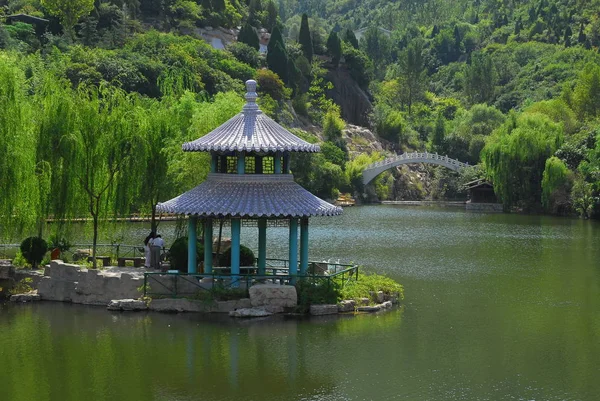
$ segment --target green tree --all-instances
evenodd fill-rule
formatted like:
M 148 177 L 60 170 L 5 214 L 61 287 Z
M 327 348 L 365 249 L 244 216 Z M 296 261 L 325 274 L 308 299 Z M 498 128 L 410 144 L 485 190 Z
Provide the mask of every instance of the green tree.
M 240 30 L 237 40 L 242 43 L 246 44 L 256 50 L 259 50 L 260 44 L 257 34 L 254 28 L 247 22 L 246 22 Z
M 304 55 L 310 63 L 312 62 L 313 54 L 313 43 L 311 33 L 309 27 L 307 14 L 303 14 L 302 16 L 299 34 L 298 41 L 301 46 Z
M 267 29 L 272 30 L 278 22 L 279 16 L 278 12 L 277 7 L 273 1 L 274 0 L 269 0 L 268 4 L 267 5 Z
M 442 113 L 438 113 L 438 117 L 437 117 L 432 140 L 433 149 L 439 152 L 442 151 L 445 138 L 445 120 Z
M 542 203 L 546 211 L 555 214 L 563 214 L 567 212 L 570 206 L 570 172 L 565 163 L 557 157 L 553 156 L 546 160 L 545 167 L 542 178 Z
M 594 63 L 587 63 L 580 74 L 574 90 L 573 96 L 574 108 L 577 112 L 580 118 L 594 118 L 600 114 L 600 66 Z
M 356 49 L 359 49 L 359 43 L 354 33 L 351 29 L 345 29 L 343 41 L 349 44 Z
M 62 26 L 71 39 L 74 39 L 74 28 L 80 18 L 89 14 L 94 9 L 94 0 L 40 0 L 43 7 L 51 14 L 56 16 L 59 20 Z
M 331 32 L 327 40 L 327 44 L 328 54 L 331 56 L 334 67 L 337 67 L 341 58 L 342 52 L 341 41 L 338 36 L 336 32 L 332 31 Z
M 507 211 L 514 206 L 519 206 L 527 210 L 535 209 L 541 203 L 542 187 L 541 183 L 546 161 L 562 145 L 563 137 L 561 125 L 553 122 L 546 115 L 524 113 L 519 116 L 512 115 L 492 136 L 482 151 L 484 166 L 494 184 L 494 189 Z
M 425 73 L 425 69 L 423 57 L 423 42 L 419 39 L 414 39 L 409 44 L 406 50 L 401 54 L 400 61 L 400 65 L 401 71 L 400 80 L 403 91 L 403 97 L 408 107 L 409 116 L 412 112 L 412 106 L 415 100 L 419 99 L 423 93 L 423 84 Z
M 485 53 L 479 52 L 474 52 L 471 57 L 471 63 L 465 66 L 464 75 L 464 83 L 465 93 L 472 104 L 483 103 L 490 102 L 493 98 L 497 76 L 494 64 L 492 58 Z

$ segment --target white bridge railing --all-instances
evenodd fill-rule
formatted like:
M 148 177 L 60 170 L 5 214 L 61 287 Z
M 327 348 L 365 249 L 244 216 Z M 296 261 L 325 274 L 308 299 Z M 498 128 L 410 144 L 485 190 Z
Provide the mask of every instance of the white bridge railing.
M 440 165 L 455 171 L 458 171 L 464 168 L 469 167 L 468 163 L 464 163 L 454 159 L 434 153 L 424 152 L 413 152 L 409 153 L 405 153 L 391 157 L 381 161 L 376 162 L 367 166 L 363 171 L 363 183 L 366 185 L 379 174 L 386 170 L 402 164 L 419 163 L 426 163 Z

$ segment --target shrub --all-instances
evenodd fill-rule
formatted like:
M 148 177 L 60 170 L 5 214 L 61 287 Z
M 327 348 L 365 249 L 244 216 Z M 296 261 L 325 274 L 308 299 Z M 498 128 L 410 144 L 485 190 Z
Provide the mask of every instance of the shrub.
M 240 249 L 240 266 L 254 266 L 256 259 L 254 254 L 251 249 L 241 244 Z M 219 266 L 231 266 L 231 248 L 229 248 L 220 256 L 219 261 Z
M 285 99 L 289 97 L 289 90 L 285 88 L 284 84 L 280 77 L 274 72 L 270 70 L 266 69 L 261 69 L 257 71 L 255 76 L 258 86 L 258 90 L 261 94 L 265 94 L 270 96 L 276 100 L 280 100 Z
M 33 288 L 31 286 L 32 282 L 33 284 L 33 279 L 30 277 L 26 277 L 16 283 L 14 287 L 9 290 L 9 294 L 14 295 L 18 294 L 22 294 L 30 292 Z
M 234 42 L 227 45 L 227 50 L 232 53 L 235 58 L 241 62 L 249 65 L 254 68 L 258 68 L 260 64 L 260 60 L 258 51 L 245 43 L 239 42 Z
M 334 304 L 341 300 L 340 295 L 340 286 L 336 281 L 330 280 L 326 280 L 316 283 L 307 279 L 299 279 L 296 285 L 298 300 L 298 312 L 305 313 L 309 311 L 311 305 L 330 304 Z
M 398 293 L 400 301 L 403 297 L 403 286 L 394 280 L 386 276 L 372 273 L 360 274 L 357 281 L 351 281 L 346 283 L 340 291 L 341 299 L 351 299 L 358 300 L 361 298 L 371 298 L 371 293 L 381 291 L 385 294 L 390 295 Z
M 179 270 L 181 272 L 186 273 L 188 270 L 188 237 L 180 237 L 175 240 L 171 246 L 169 250 L 169 254 L 168 258 L 170 263 L 171 268 Z M 197 261 L 201 261 L 204 253 L 204 247 L 202 243 L 198 242 L 197 243 L 196 251 L 197 255 Z
M 20 245 L 20 250 L 23 256 L 32 266 L 35 269 L 42 260 L 48 249 L 46 241 L 39 237 L 27 237 Z

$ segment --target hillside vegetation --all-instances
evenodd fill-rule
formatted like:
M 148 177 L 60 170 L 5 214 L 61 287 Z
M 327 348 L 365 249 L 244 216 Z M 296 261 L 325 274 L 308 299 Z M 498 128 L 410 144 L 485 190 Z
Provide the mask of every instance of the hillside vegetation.
M 340 107 L 328 95 L 333 85 L 326 79 L 331 71 L 344 71 L 371 100 L 370 125 L 389 151 L 428 150 L 481 166 L 461 177 L 435 168 L 431 196 L 439 198 L 455 197 L 467 180 L 482 176 L 491 180 L 507 210 L 514 208 L 560 214 L 599 215 L 600 149 L 598 116 L 600 112 L 600 40 L 599 1 L 422 0 L 418 1 L 348 0 L 315 1 L 215 0 L 0 0 L 0 148 L 6 150 L 0 161 L 0 214 L 12 230 L 1 230 L 6 237 L 36 229 L 45 218 L 89 215 L 94 219 L 137 212 L 154 215 L 152 206 L 198 184 L 208 171 L 208 159 L 201 155 L 180 153 L 180 143 L 203 135 L 242 109 L 243 81 L 253 78 L 259 82 L 261 109 L 308 141 L 322 142 L 322 154 L 296 156 L 292 168 L 297 181 L 318 195 L 329 199 L 342 192 L 364 193 L 359 175 L 363 167 L 385 155 L 355 152 L 344 138 Z M 385 172 L 373 184 L 379 199 L 394 198 L 399 185 L 409 185 L 395 173 Z M 238 41 L 221 50 L 212 49 L 200 36 L 223 29 L 239 34 Z M 267 56 L 259 54 L 258 30 L 271 32 Z M 47 19 L 14 19 L 16 13 Z M 413 190 L 417 198 L 425 195 L 421 188 Z

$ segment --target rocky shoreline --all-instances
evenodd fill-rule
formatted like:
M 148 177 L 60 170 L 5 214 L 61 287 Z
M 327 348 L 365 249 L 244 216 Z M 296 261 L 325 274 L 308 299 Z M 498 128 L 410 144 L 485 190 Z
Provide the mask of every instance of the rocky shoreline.
M 6 262 L 0 264 L 0 280 L 14 284 L 26 277 L 30 277 L 32 290 L 21 294 L 10 295 L 10 301 L 18 303 L 41 301 L 55 301 L 98 306 L 104 306 L 111 311 L 151 311 L 171 313 L 226 313 L 233 317 L 261 317 L 285 313 L 295 314 L 298 305 L 297 292 L 294 286 L 267 283 L 253 285 L 248 290 L 249 298 L 222 301 L 194 299 L 193 294 L 197 294 L 199 287 L 178 276 L 168 274 L 153 276 L 153 284 L 164 289 L 164 294 L 154 298 L 143 297 L 144 269 L 118 268 L 109 268 L 102 270 L 87 269 L 55 260 L 45 267 L 44 272 L 19 271 Z M 371 299 L 345 300 L 337 304 L 319 305 L 310 305 L 310 315 L 318 316 L 342 313 L 370 313 L 388 310 L 399 302 L 399 295 L 388 295 L 381 292 L 371 294 Z M 171 285 L 184 293 L 189 292 L 190 296 L 186 298 L 174 298 L 169 296 Z

